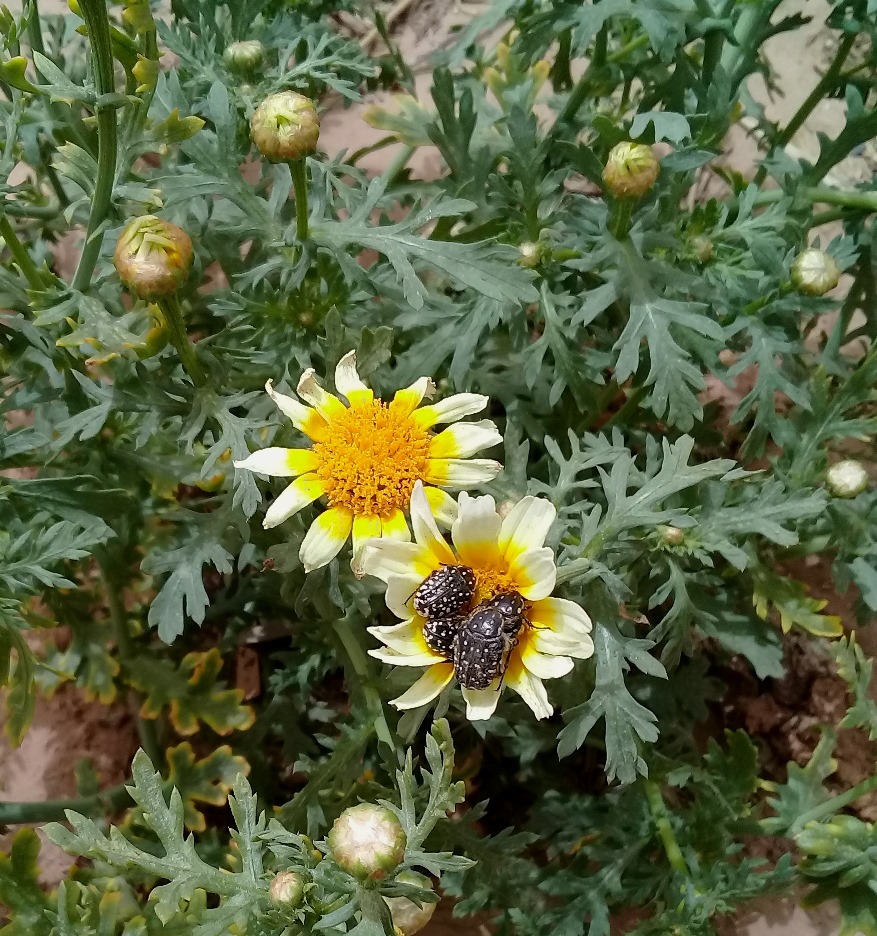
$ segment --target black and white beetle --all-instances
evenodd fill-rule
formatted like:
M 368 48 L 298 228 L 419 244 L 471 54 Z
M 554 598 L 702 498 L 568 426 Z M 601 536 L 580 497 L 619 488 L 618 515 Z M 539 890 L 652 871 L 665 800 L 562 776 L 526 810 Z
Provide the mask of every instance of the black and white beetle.
M 431 618 L 426 621 L 423 628 L 423 634 L 425 642 L 430 649 L 440 654 L 449 660 L 453 659 L 455 639 L 460 628 L 466 619 L 466 614 L 458 613 L 442 618 Z
M 519 632 L 525 621 L 524 612 L 525 602 L 516 592 L 507 592 L 496 596 L 478 605 L 465 620 L 456 635 L 453 647 L 453 657 L 456 678 L 461 686 L 468 689 L 487 689 L 495 678 L 504 674 L 510 652 L 517 642 Z
M 469 567 L 461 565 L 444 565 L 428 576 L 413 594 L 415 611 L 424 618 L 440 620 L 459 613 L 471 602 L 476 586 L 476 578 L 474 572 Z

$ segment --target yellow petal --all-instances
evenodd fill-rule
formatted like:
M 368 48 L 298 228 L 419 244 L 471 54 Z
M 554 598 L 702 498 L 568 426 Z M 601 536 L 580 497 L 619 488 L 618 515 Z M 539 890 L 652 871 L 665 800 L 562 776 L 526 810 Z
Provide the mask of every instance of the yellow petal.
M 427 462 L 427 467 L 423 480 L 429 484 L 460 489 L 466 489 L 477 487 L 494 479 L 502 469 L 502 465 L 497 461 L 486 459 L 430 458 Z
M 546 536 L 556 516 L 556 508 L 547 499 L 528 496 L 520 500 L 504 518 L 499 538 L 499 547 L 510 564 L 520 554 L 532 549 L 542 547 Z
M 360 378 L 356 366 L 356 352 L 352 350 L 343 356 L 336 367 L 335 376 L 335 383 L 337 391 L 349 400 L 350 404 L 359 403 L 367 403 L 372 401 L 374 397 L 373 391 L 365 385 Z
M 502 437 L 493 422 L 488 419 L 477 422 L 463 422 L 450 426 L 431 439 L 429 455 L 432 459 L 467 458 L 484 449 L 489 448 L 502 442 Z
M 509 577 L 516 583 L 518 592 L 529 601 L 537 601 L 548 597 L 554 589 L 556 578 L 556 569 L 553 551 L 547 547 L 526 551 L 515 558 L 508 568 Z
M 363 573 L 373 576 L 387 583 L 391 577 L 411 575 L 419 577 L 420 582 L 441 564 L 429 550 L 417 544 L 382 538 L 378 540 L 371 540 L 365 544 L 358 559 L 358 564 Z
M 364 541 L 373 538 L 379 538 L 381 535 L 381 521 L 379 517 L 375 516 L 356 516 L 353 521 L 352 534 L 352 545 L 354 555 L 358 555 Z
M 243 460 L 234 462 L 234 468 L 244 469 L 268 476 L 287 477 L 295 477 L 314 470 L 317 466 L 317 458 L 313 451 L 308 449 L 292 449 L 277 447 L 270 447 L 254 452 Z
M 466 393 L 453 395 L 437 403 L 422 407 L 414 411 L 412 417 L 422 428 L 429 428 L 436 424 L 454 422 L 466 416 L 481 412 L 486 408 L 489 398 L 482 395 Z
M 386 646 L 398 654 L 416 655 L 421 653 L 426 646 L 423 636 L 423 619 L 415 615 L 398 624 L 387 626 L 375 626 L 367 628 L 367 632 L 375 637 Z
M 276 405 L 292 422 L 295 427 L 313 439 L 319 438 L 327 424 L 317 411 L 284 394 L 274 390 L 272 381 L 268 380 L 265 386 L 266 391 Z
M 546 628 L 558 635 L 573 640 L 588 636 L 592 629 L 592 622 L 587 613 L 577 603 L 564 599 L 551 597 L 535 601 L 531 604 L 527 614 L 530 621 L 536 628 Z
M 283 491 L 270 505 L 263 520 L 263 528 L 268 529 L 273 528 L 299 511 L 325 493 L 324 483 L 314 474 L 307 474 L 298 478 Z
M 411 534 L 404 513 L 401 509 L 397 509 L 390 516 L 381 519 L 381 536 L 405 542 L 411 541 Z
M 299 556 L 306 573 L 313 571 L 326 565 L 336 556 L 349 538 L 353 522 L 352 512 L 341 508 L 335 507 L 327 510 L 318 516 L 311 525 L 301 545 Z
M 464 564 L 481 568 L 495 567 L 500 558 L 496 543 L 501 524 L 501 519 L 496 511 L 494 498 L 488 495 L 472 498 L 464 493 L 460 495 L 458 516 L 452 527 L 452 537 L 456 551 Z
M 436 561 L 435 569 L 441 564 L 456 564 L 456 557 L 441 534 L 437 526 L 422 483 L 418 480 L 415 484 L 411 499 L 410 508 L 411 519 L 415 538 L 417 543 L 432 554 Z
M 429 377 L 423 377 L 407 388 L 397 391 L 390 405 L 391 409 L 397 410 L 405 415 L 409 415 L 417 408 L 424 398 L 431 398 L 435 391 L 435 385 Z
M 454 678 L 454 669 L 453 664 L 445 662 L 433 665 L 402 695 L 392 701 L 393 706 L 401 710 L 414 709 L 433 701 Z
M 457 517 L 458 513 L 458 504 L 447 492 L 439 488 L 430 486 L 424 488 L 424 493 L 431 512 L 438 524 L 449 528 Z
M 314 370 L 310 367 L 302 375 L 296 390 L 299 396 L 314 407 L 317 411 L 326 421 L 330 421 L 342 414 L 346 408 L 340 400 L 320 386 L 316 379 Z

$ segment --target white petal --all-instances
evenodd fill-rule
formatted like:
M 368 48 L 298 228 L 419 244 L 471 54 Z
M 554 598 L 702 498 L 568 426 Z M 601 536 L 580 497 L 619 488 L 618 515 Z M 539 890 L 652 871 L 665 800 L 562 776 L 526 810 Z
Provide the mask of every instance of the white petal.
M 522 655 L 522 662 L 529 672 L 540 679 L 549 679 L 562 677 L 569 673 L 574 667 L 573 660 L 566 656 L 548 655 L 532 650 L 528 646 L 528 651 Z
M 417 708 L 434 700 L 441 692 L 454 678 L 454 669 L 451 663 L 440 663 L 430 667 L 423 676 L 408 689 L 404 694 L 391 702 L 399 710 L 405 710 Z
M 458 458 L 467 458 L 484 449 L 489 448 L 502 442 L 502 437 L 492 420 L 483 420 L 476 422 L 463 422 L 450 426 L 431 439 L 429 453 L 431 458 L 437 459 Z
M 312 424 L 316 420 L 322 422 L 322 418 L 314 410 L 289 396 L 274 390 L 272 380 L 267 380 L 265 387 L 266 391 L 272 400 L 284 414 L 291 420 L 295 427 L 301 431 L 307 431 L 305 427 Z
M 356 356 L 355 351 L 351 350 L 341 358 L 336 368 L 335 375 L 335 385 L 338 392 L 348 399 L 351 403 L 356 402 L 373 400 L 373 393 L 360 379 L 356 366 Z
M 408 543 L 387 539 L 379 539 L 366 542 L 358 559 L 358 564 L 363 573 L 371 575 L 385 582 L 391 577 L 411 575 L 419 575 L 421 581 L 440 565 L 429 550 L 415 543 Z
M 311 525 L 301 545 L 299 556 L 306 573 L 313 571 L 326 565 L 335 557 L 347 541 L 351 532 L 353 516 L 349 511 L 338 508 L 331 508 L 318 516 Z
M 564 599 L 551 597 L 536 601 L 531 606 L 528 616 L 535 627 L 548 628 L 556 634 L 565 638 L 576 639 L 589 635 L 592 630 L 592 621 L 584 609 L 574 602 Z
M 554 588 L 556 580 L 556 569 L 553 551 L 547 547 L 530 550 L 520 555 L 510 564 L 508 572 L 510 578 L 518 585 L 517 589 L 523 597 L 530 601 L 535 601 L 546 598 L 550 595 Z
M 287 519 L 321 496 L 325 491 L 323 483 L 313 474 L 308 474 L 300 477 L 286 488 L 270 505 L 263 520 L 263 528 L 268 529 L 273 528 Z
M 317 466 L 318 460 L 314 452 L 308 449 L 291 449 L 279 447 L 269 447 L 250 454 L 246 459 L 234 462 L 234 468 L 244 469 L 268 476 L 287 477 L 295 477 L 314 470 Z
M 456 500 L 440 488 L 430 486 L 425 488 L 425 495 L 431 511 L 438 524 L 449 528 L 457 517 L 458 513 L 458 506 Z
M 553 504 L 543 498 L 528 496 L 519 501 L 504 518 L 498 544 L 509 563 L 523 552 L 543 546 L 545 538 L 556 516 L 556 510 Z
M 412 602 L 414 594 L 421 584 L 423 580 L 419 574 L 415 573 L 410 575 L 390 576 L 387 581 L 385 596 L 385 602 L 390 611 L 398 617 L 404 619 L 412 618 L 414 611 Z
M 487 689 L 478 690 L 462 688 L 462 694 L 466 702 L 467 707 L 466 716 L 471 721 L 486 720 L 492 716 L 497 706 L 501 693 L 499 685 L 499 680 L 495 680 Z
M 498 555 L 496 543 L 501 525 L 501 519 L 497 513 L 494 498 L 488 495 L 473 498 L 462 494 L 459 501 L 459 514 L 452 527 L 452 537 L 456 550 L 464 564 L 480 567 L 491 566 Z
M 417 481 L 412 492 L 410 507 L 410 513 L 415 539 L 420 546 L 428 550 L 436 559 L 436 568 L 441 564 L 455 564 L 456 558 L 438 528 L 429 503 L 422 483 Z
M 416 654 L 398 653 L 388 648 L 372 648 L 367 653 L 374 658 L 391 665 L 400 666 L 423 667 L 430 666 L 444 661 L 444 657 L 428 649 Z
M 340 414 L 347 407 L 336 397 L 327 391 L 317 382 L 313 368 L 308 368 L 301 376 L 296 391 L 300 397 L 313 406 L 323 418 L 329 421 Z
M 427 483 L 443 487 L 450 487 L 460 489 L 471 489 L 494 479 L 502 469 L 501 463 L 488 459 L 470 459 L 442 458 L 428 460 L 424 479 Z
M 585 659 L 590 658 L 594 652 L 594 644 L 590 636 L 584 635 L 573 638 L 558 635 L 550 630 L 535 627 L 530 639 L 534 648 L 541 653 Z
M 436 403 L 420 408 L 413 413 L 413 417 L 417 423 L 423 427 L 428 428 L 438 423 L 445 423 L 454 422 L 466 416 L 481 412 L 487 407 L 489 397 L 477 394 L 466 393 L 453 395 Z
M 381 520 L 381 536 L 387 538 L 394 539 L 405 542 L 411 541 L 411 533 L 403 511 L 397 508 L 391 515 Z
M 506 682 L 511 688 L 519 694 L 526 704 L 530 707 L 537 719 L 543 719 L 549 717 L 553 714 L 553 708 L 548 700 L 547 693 L 540 679 L 529 673 L 525 668 L 520 667 L 518 672 L 513 675 L 511 672 L 507 673 Z
M 422 633 L 423 619 L 416 616 L 412 616 L 398 624 L 386 626 L 375 626 L 367 628 L 367 632 L 374 636 L 386 646 L 398 654 L 403 655 L 415 655 L 420 653 L 425 645 Z
M 409 416 L 420 404 L 424 398 L 431 399 L 435 392 L 435 385 L 429 377 L 423 377 L 407 388 L 397 391 L 389 407 Z

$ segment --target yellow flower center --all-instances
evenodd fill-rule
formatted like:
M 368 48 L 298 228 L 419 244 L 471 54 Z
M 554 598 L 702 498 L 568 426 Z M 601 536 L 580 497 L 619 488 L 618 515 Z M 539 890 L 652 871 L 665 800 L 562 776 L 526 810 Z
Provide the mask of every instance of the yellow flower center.
M 397 509 L 407 509 L 415 482 L 425 476 L 429 456 L 430 440 L 429 433 L 403 414 L 378 399 L 355 403 L 330 421 L 312 448 L 318 459 L 316 473 L 325 486 L 329 506 L 346 508 L 358 516 L 376 516 L 386 520 Z
M 471 567 L 476 577 L 476 587 L 472 602 L 473 608 L 483 601 L 491 598 L 498 594 L 517 590 L 516 584 L 509 576 L 507 570 L 495 567 Z

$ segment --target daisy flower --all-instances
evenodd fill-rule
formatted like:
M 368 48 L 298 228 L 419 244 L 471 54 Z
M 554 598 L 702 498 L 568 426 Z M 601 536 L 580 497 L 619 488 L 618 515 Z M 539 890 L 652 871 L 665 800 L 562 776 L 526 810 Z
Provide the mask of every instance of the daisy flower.
M 427 668 L 425 672 L 405 693 L 392 702 L 400 710 L 416 708 L 434 700 L 454 679 L 454 664 L 428 646 L 422 633 L 426 621 L 413 610 L 413 594 L 430 574 L 444 565 L 465 565 L 475 573 L 476 585 L 471 607 L 502 592 L 516 591 L 526 600 L 525 621 L 512 648 L 504 675 L 485 690 L 462 689 L 469 720 L 489 719 L 497 706 L 502 686 L 508 686 L 519 694 L 540 720 L 553 714 L 542 680 L 561 677 L 573 669 L 573 658 L 589 658 L 594 652 L 589 615 L 574 602 L 551 596 L 557 578 L 553 551 L 542 544 L 557 514 L 551 502 L 530 495 L 517 503 L 503 519 L 498 512 L 493 497 L 460 495 L 458 515 L 451 528 L 452 547 L 443 537 L 432 516 L 424 489 L 419 483 L 414 486 L 410 509 L 415 542 L 372 541 L 363 547 L 361 569 L 386 583 L 386 604 L 403 623 L 368 628 L 385 646 L 369 651 L 373 657 L 393 665 Z
M 405 515 L 416 481 L 425 483 L 425 498 L 437 517 L 448 525 L 456 515 L 456 503 L 442 488 L 468 489 L 495 478 L 502 466 L 496 461 L 469 457 L 502 441 L 493 421 L 457 422 L 464 417 L 484 410 L 488 397 L 469 393 L 453 395 L 433 404 L 419 405 L 435 393 L 432 381 L 425 377 L 397 393 L 388 404 L 377 398 L 357 374 L 355 352 L 350 350 L 336 366 L 335 385 L 348 404 L 319 385 L 311 368 L 303 373 L 297 387 L 298 400 L 275 391 L 269 379 L 265 389 L 278 407 L 312 443 L 308 448 L 271 447 L 256 452 L 234 465 L 262 475 L 296 478 L 269 506 L 262 526 L 273 528 L 320 497 L 329 505 L 311 524 L 299 552 L 306 573 L 326 565 L 336 556 L 352 533 L 354 554 L 365 539 L 385 537 L 406 541 L 411 539 Z M 456 423 L 438 432 L 436 425 Z

